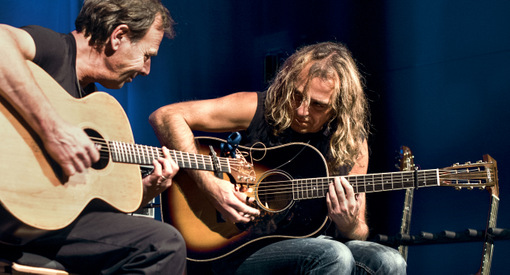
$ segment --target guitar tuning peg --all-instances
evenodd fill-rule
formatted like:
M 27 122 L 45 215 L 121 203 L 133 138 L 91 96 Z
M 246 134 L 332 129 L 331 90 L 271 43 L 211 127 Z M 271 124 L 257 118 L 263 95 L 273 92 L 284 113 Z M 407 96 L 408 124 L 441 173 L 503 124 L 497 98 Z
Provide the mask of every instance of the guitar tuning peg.
M 461 164 L 457 162 L 458 163 L 454 163 L 453 166 L 459 166 Z
M 469 165 L 471 164 L 471 161 L 468 161 L 464 164 Z
M 462 187 L 457 186 L 454 188 L 458 191 L 462 189 Z

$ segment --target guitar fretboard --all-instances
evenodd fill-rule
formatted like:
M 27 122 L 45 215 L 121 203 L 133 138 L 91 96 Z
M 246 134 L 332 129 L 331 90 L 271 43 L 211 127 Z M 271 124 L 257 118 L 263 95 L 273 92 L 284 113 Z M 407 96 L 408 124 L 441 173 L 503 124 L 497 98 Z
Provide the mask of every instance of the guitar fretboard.
M 153 160 L 163 157 L 162 149 L 144 145 L 131 144 L 115 141 L 109 141 L 108 146 L 109 152 L 113 161 L 115 162 L 136 164 L 143 165 L 152 165 Z M 183 152 L 182 151 L 170 150 L 170 155 L 180 168 L 185 168 L 202 170 L 213 171 L 217 171 L 212 157 L 206 155 Z M 218 157 L 219 172 L 229 173 L 231 171 L 230 162 L 236 159 L 229 159 L 221 157 Z
M 429 170 L 409 171 L 373 174 L 345 176 L 354 189 L 355 193 L 370 193 L 419 187 L 438 186 L 440 181 L 439 169 L 433 169 Z M 293 180 L 292 185 L 293 199 L 296 200 L 319 198 L 325 197 L 328 190 L 328 184 L 332 181 L 333 177 L 325 177 L 323 178 L 316 178 L 299 180 Z

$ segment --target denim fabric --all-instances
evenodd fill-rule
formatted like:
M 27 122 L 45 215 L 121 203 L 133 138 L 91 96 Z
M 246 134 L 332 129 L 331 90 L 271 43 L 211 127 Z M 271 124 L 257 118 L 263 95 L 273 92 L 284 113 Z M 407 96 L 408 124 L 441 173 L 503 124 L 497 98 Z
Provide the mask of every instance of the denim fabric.
M 406 274 L 406 263 L 399 253 L 394 249 L 377 243 L 362 241 L 351 241 L 344 243 L 321 236 L 317 238 L 296 239 L 292 239 L 281 241 L 268 245 L 257 251 L 247 258 L 238 268 L 236 274 L 357 274 Z

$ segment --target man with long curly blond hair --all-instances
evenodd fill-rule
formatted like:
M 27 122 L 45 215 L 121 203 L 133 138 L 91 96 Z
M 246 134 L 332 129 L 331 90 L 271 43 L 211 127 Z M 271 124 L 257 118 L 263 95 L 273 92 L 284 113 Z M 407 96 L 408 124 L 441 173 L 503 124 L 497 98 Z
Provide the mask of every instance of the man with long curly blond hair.
M 291 238 L 274 242 L 247 252 L 236 253 L 212 263 L 212 270 L 219 274 L 235 273 L 240 274 L 310 274 L 353 274 L 357 272 L 365 272 L 369 274 L 405 274 L 406 263 L 396 250 L 379 244 L 365 241 L 369 233 L 366 218 L 366 202 L 364 193 L 355 194 L 354 189 L 342 175 L 366 174 L 368 166 L 368 150 L 367 139 L 369 134 L 368 109 L 361 77 L 348 49 L 340 43 L 325 42 L 303 47 L 287 59 L 266 92 L 240 92 L 215 99 L 184 102 L 164 106 L 151 114 L 150 121 L 162 144 L 182 151 L 197 152 L 194 142 L 193 131 L 217 132 L 242 131 L 241 145 L 248 146 L 263 144 L 266 148 L 297 142 L 303 142 L 313 146 L 325 156 L 331 174 L 336 175 L 327 188 L 326 200 L 328 216 L 335 226 L 328 230 L 329 236 L 322 235 L 315 238 Z M 245 191 L 205 171 L 186 171 L 204 193 L 225 220 L 236 223 L 249 223 L 264 210 L 254 204 Z

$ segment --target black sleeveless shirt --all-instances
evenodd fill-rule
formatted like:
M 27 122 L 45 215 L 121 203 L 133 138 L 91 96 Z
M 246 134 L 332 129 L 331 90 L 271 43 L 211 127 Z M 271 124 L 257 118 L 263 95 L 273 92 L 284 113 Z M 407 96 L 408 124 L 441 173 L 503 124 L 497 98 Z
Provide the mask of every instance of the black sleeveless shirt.
M 287 129 L 277 136 L 273 134 L 273 128 L 266 120 L 264 116 L 265 110 L 265 104 L 264 104 L 267 92 L 258 92 L 257 95 L 258 99 L 257 110 L 249 126 L 246 130 L 241 132 L 242 138 L 241 144 L 245 146 L 250 146 L 258 142 L 262 142 L 265 146 L 270 147 L 276 146 L 293 142 L 301 142 L 310 144 L 321 152 L 326 159 L 330 158 L 329 147 L 332 130 L 326 126 L 321 130 L 315 133 L 311 133 L 303 134 L 296 132 L 290 128 Z M 330 170 L 330 174 L 347 175 L 351 167 L 340 166 L 336 172 Z
M 76 71 L 76 61 L 77 51 L 75 37 L 71 34 L 66 34 L 58 33 L 50 29 L 34 25 L 21 27 L 30 34 L 35 42 L 36 52 L 33 62 L 42 68 L 51 76 L 71 95 L 76 98 L 82 97 L 96 90 L 95 84 L 88 85 L 85 89 L 81 89 L 78 82 Z

